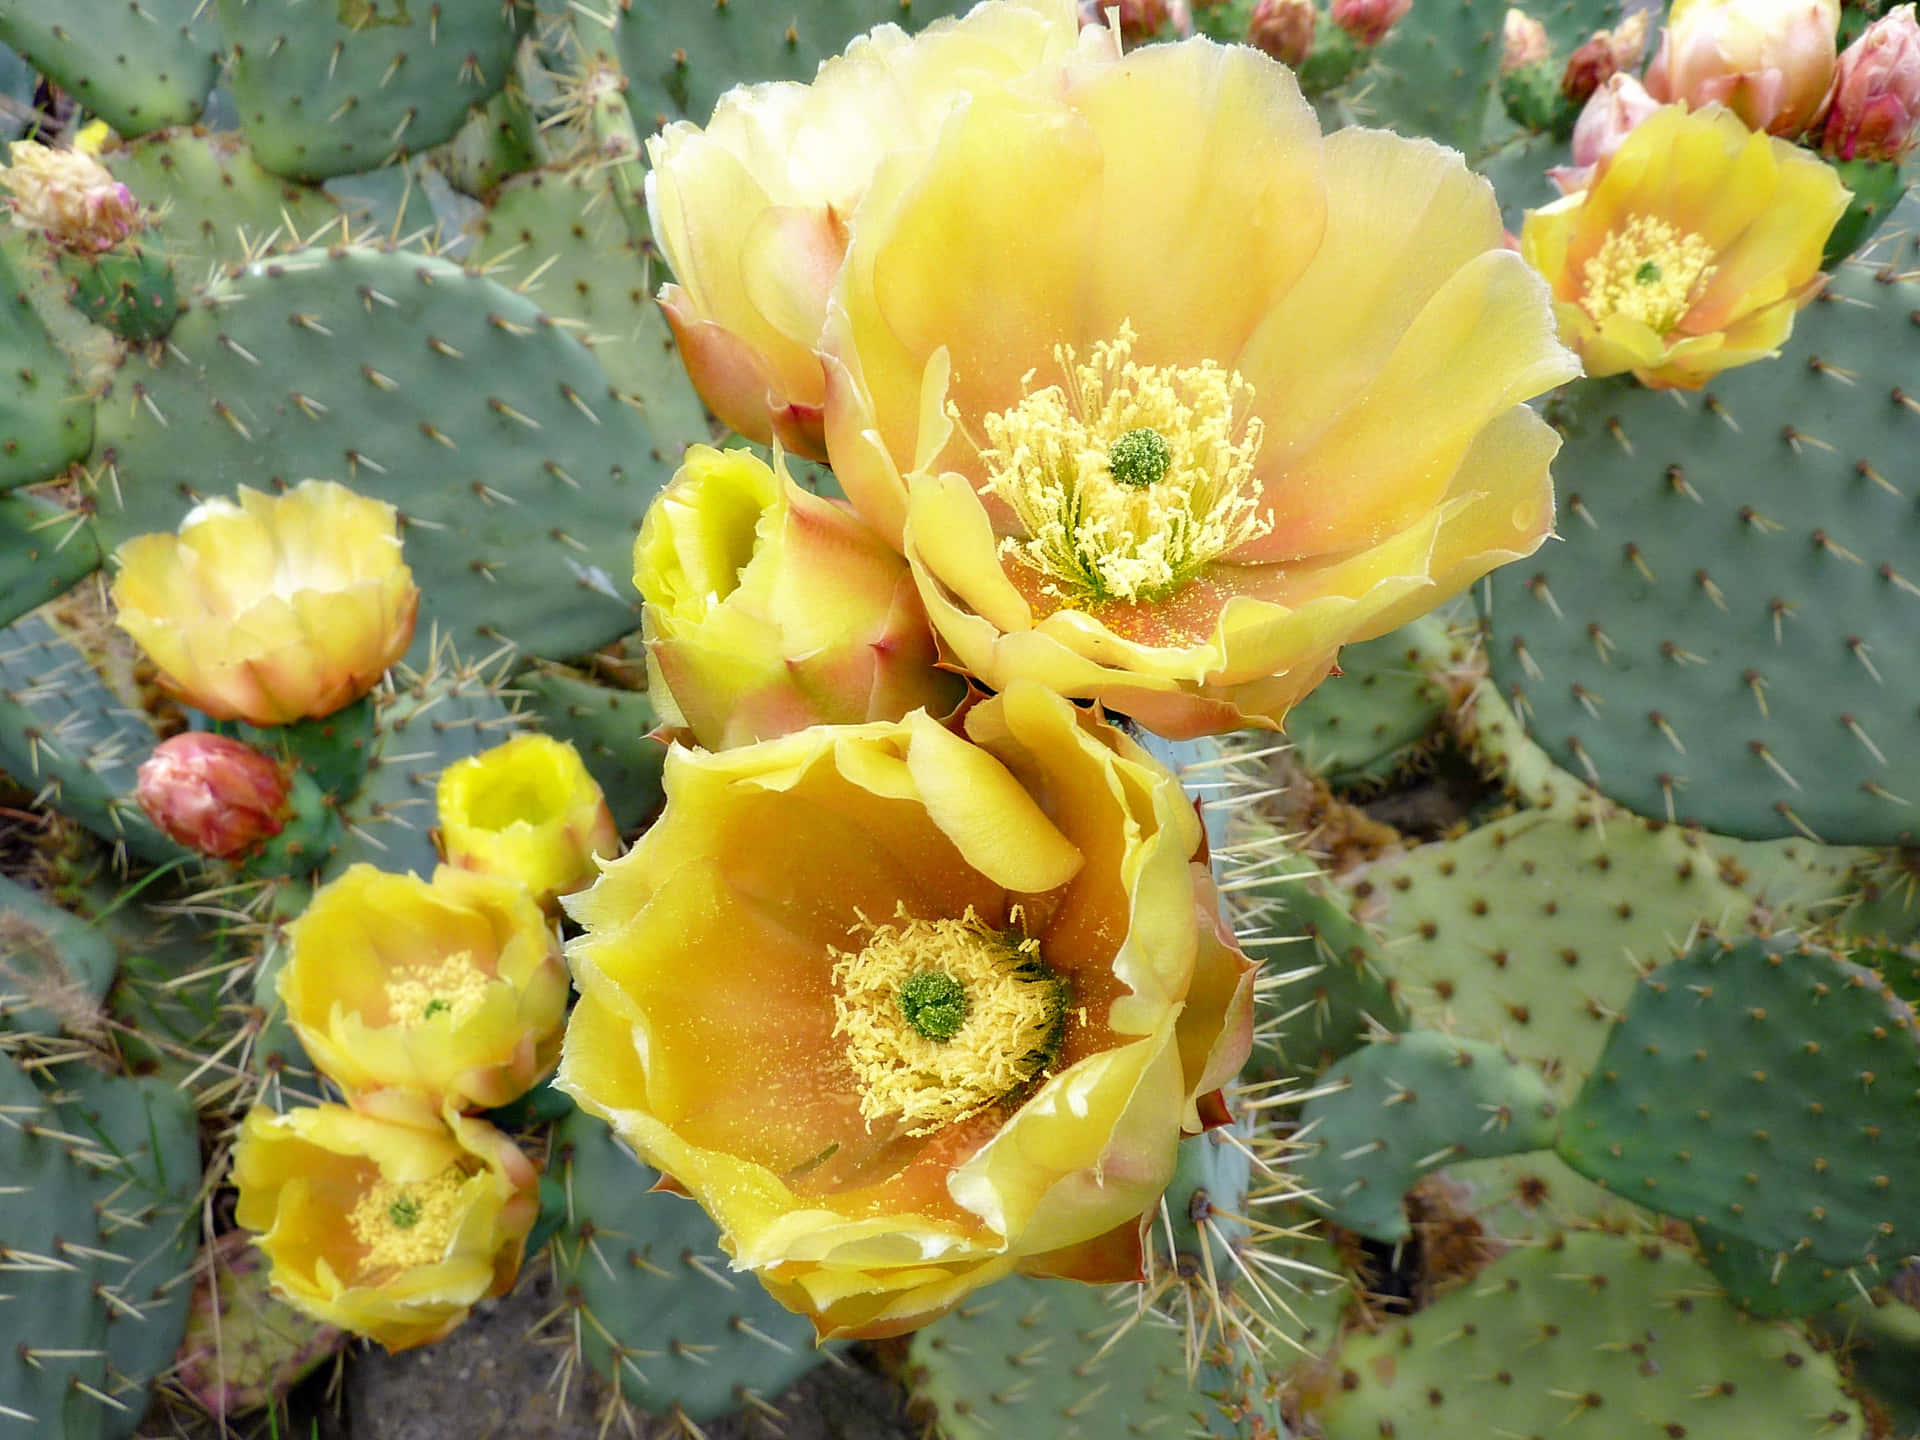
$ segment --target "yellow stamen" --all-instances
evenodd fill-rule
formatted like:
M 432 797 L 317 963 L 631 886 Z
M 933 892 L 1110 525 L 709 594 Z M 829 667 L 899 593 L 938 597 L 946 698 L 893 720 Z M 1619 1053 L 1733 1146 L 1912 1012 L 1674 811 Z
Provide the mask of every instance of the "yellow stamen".
M 861 1112 L 870 1129 L 876 1119 L 891 1119 L 909 1135 L 926 1135 L 977 1113 L 1027 1085 L 1058 1057 L 1069 985 L 1041 962 L 1037 939 L 991 930 L 970 906 L 961 919 L 914 920 L 869 927 L 869 940 L 858 953 L 835 951 L 835 1034 L 847 1036 L 847 1058 L 861 1085 Z
M 368 1249 L 363 1266 L 368 1269 L 402 1269 L 442 1261 L 457 1227 L 461 1191 L 469 1177 L 456 1166 L 431 1179 L 415 1182 L 377 1181 L 359 1201 L 347 1218 L 352 1235 Z
M 1271 520 L 1259 515 L 1253 465 L 1262 440 L 1262 422 L 1249 414 L 1254 391 L 1239 375 L 1209 362 L 1189 367 L 1141 366 L 1130 359 L 1136 333 L 1124 322 L 1115 340 L 1095 345 L 1091 362 L 1081 365 L 1070 346 L 1054 350 L 1067 382 L 1031 392 L 1013 407 L 985 417 L 987 488 L 1008 504 L 1025 533 L 1003 539 L 1001 549 L 1047 577 L 1043 590 L 1073 605 L 1161 599 L 1182 587 L 1208 563 L 1271 530 Z
M 1663 335 L 1679 323 L 1716 270 L 1714 249 L 1704 238 L 1654 216 L 1638 215 L 1608 234 L 1599 252 L 1584 264 L 1582 306 L 1598 322 L 1619 313 L 1637 319 Z
M 410 1030 L 440 1015 L 448 1015 L 451 1024 L 463 1020 L 481 1004 L 493 979 L 481 970 L 465 951 L 429 964 L 395 969 L 386 982 L 390 1024 Z

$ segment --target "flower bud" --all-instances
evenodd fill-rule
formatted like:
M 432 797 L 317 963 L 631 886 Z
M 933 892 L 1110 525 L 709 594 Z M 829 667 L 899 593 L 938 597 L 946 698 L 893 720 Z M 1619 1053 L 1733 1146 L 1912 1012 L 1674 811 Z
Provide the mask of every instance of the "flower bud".
M 1186 0 L 1080 0 L 1080 22 L 1083 27 L 1105 26 L 1109 9 L 1118 11 L 1121 37 L 1128 43 L 1137 43 L 1153 39 L 1167 33 L 1184 36 L 1192 34 L 1191 12 Z
M 1553 167 L 1547 172 L 1564 195 L 1583 188 L 1589 181 L 1596 167 L 1614 154 L 1634 128 L 1661 106 L 1631 74 L 1615 73 L 1592 95 L 1580 115 L 1572 134 L 1573 166 Z
M 920 707 L 942 716 L 954 710 L 965 688 L 957 676 L 938 670 L 934 638 L 905 560 L 845 506 L 807 492 L 745 450 L 724 452 L 698 445 L 688 450 L 682 469 L 649 509 L 635 548 L 635 585 L 643 597 L 650 694 L 669 731 L 715 750 L 780 736 L 816 724 L 896 720 Z
M 1813 125 L 1824 115 L 1834 71 L 1840 0 L 1675 0 L 1658 52 L 1645 77 L 1647 91 L 1662 102 L 1683 102 L 1696 110 L 1714 102 L 1726 106 L 1750 128 L 1792 139 Z
M 1299 67 L 1311 53 L 1316 23 L 1316 13 L 1312 0 L 1260 0 L 1249 21 L 1246 43 L 1291 67 Z
M 1413 0 L 1333 0 L 1330 11 L 1333 22 L 1362 46 L 1371 47 L 1379 44 L 1397 22 L 1409 12 Z
M 441 840 L 448 863 L 459 868 L 512 878 L 525 885 L 538 903 L 553 913 L 559 898 L 596 879 L 595 855 L 611 860 L 621 853 L 620 839 L 604 795 L 572 745 L 543 734 L 528 733 L 448 766 L 440 775 L 437 800 Z
M 1503 27 L 1503 43 L 1500 73 L 1506 75 L 1547 59 L 1552 48 L 1544 25 L 1518 8 L 1508 8 Z
M 1612 44 L 1604 31 L 1591 37 L 1572 52 L 1562 73 L 1561 92 L 1573 105 L 1582 105 L 1610 78 L 1618 71 Z
M 129 190 L 90 155 L 73 150 L 55 150 L 33 141 L 18 141 L 10 146 L 11 165 L 0 167 L 0 181 L 11 191 L 15 225 L 44 231 L 51 243 L 61 250 L 91 254 L 110 250 L 140 227 L 139 209 Z
M 136 799 L 148 816 L 167 836 L 203 855 L 223 859 L 236 857 L 284 829 L 289 790 L 286 774 L 276 762 L 238 740 L 203 732 L 186 732 L 162 742 L 138 770 Z
M 1920 119 L 1920 31 L 1914 3 L 1906 3 L 1874 22 L 1839 56 L 1837 80 L 1820 148 L 1829 158 L 1846 161 L 1859 159 L 1897 161 L 1913 146 Z
M 126 541 L 115 555 L 121 569 L 111 588 L 119 625 L 140 644 L 158 668 L 164 689 L 217 719 L 241 719 L 260 727 L 330 715 L 366 694 L 407 650 L 413 634 L 419 593 L 402 558 L 396 509 L 332 482 L 308 480 L 281 496 L 241 488 L 237 503 L 220 498 L 205 500 L 186 515 L 177 534 L 147 534 Z

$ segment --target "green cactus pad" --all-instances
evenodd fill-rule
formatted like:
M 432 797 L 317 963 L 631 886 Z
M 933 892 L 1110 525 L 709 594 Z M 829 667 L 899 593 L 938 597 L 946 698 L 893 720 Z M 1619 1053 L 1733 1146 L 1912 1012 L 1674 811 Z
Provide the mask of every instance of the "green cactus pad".
M 1920 618 L 1919 394 L 1912 363 L 1920 337 L 1920 278 L 1855 262 L 1841 268 L 1826 297 L 1803 310 L 1782 356 L 1722 373 L 1699 395 L 1651 392 L 1624 380 L 1576 383 L 1548 410 L 1567 438 L 1554 470 L 1562 498 L 1561 543 L 1494 573 L 1489 582 L 1490 658 L 1498 687 L 1523 698 L 1531 732 L 1567 767 L 1642 815 L 1695 820 L 1721 833 L 1758 838 L 1804 834 L 1841 844 L 1899 844 L 1920 834 L 1920 672 L 1907 662 Z
M 811 81 L 821 61 L 841 52 L 851 38 L 885 22 L 916 31 L 935 19 L 972 9 L 971 0 L 813 0 L 801 9 L 774 10 L 741 1 L 688 4 L 679 0 L 637 0 L 614 11 L 619 18 L 614 38 L 629 82 L 628 102 L 642 136 L 682 118 L 705 125 L 720 94 L 735 84 L 777 80 Z
M 1792 1329 L 1745 1318 L 1721 1295 L 1691 1255 L 1657 1240 L 1587 1232 L 1515 1250 L 1414 1317 L 1350 1338 L 1338 1361 L 1338 1379 L 1317 1414 L 1327 1439 L 1485 1440 L 1489 1437 L 1552 1437 L 1556 1440 L 1623 1440 L 1627 1437 L 1685 1437 L 1689 1440 L 1755 1440 L 1756 1436 L 1861 1440 L 1863 1413 L 1843 1392 L 1833 1358 L 1816 1352 Z
M 144 714 L 129 709 L 95 672 L 86 654 L 43 607 L 0 631 L 0 768 L 108 841 L 153 864 L 185 858 L 187 853 L 153 826 L 133 800 L 138 765 L 147 758 L 158 738 Z
M 93 407 L 76 382 L 68 361 L 55 344 L 26 294 L 12 261 L 0 250 L 0 370 L 8 379 L 0 391 L 0 491 L 49 479 L 86 454 L 92 438 Z
M 1340 1225 L 1372 1238 L 1396 1242 L 1411 1234 L 1401 1201 L 1420 1175 L 1455 1159 L 1483 1158 L 1546 1148 L 1553 1144 L 1558 1106 L 1537 1070 L 1511 1059 L 1494 1046 L 1430 1032 L 1411 1031 L 1354 1052 L 1329 1070 L 1302 1111 L 1302 1131 L 1311 1144 L 1298 1163 L 1299 1178 Z
M 182 283 L 212 279 L 219 267 L 251 260 L 272 249 L 292 249 L 340 216 L 339 206 L 321 190 L 277 177 L 261 167 L 240 135 L 195 128 L 173 128 L 133 140 L 100 157 L 117 179 L 124 183 L 152 217 L 146 238 L 173 261 Z
M 1140 1312 L 1134 1287 L 1099 1288 L 1062 1281 L 1010 1277 L 985 1289 L 912 1337 L 908 1380 L 915 1398 L 934 1407 L 945 1440 L 1106 1440 L 1163 1434 L 1259 1435 L 1254 1416 L 1266 1404 L 1267 1437 L 1286 1435 L 1264 1394 L 1249 1396 L 1245 1368 L 1208 1364 L 1189 1379 L 1186 1332 L 1155 1311 Z M 1265 1390 L 1259 1376 L 1251 1388 Z
M 1298 756 L 1310 771 L 1337 785 L 1385 780 L 1438 729 L 1449 699 L 1443 686 L 1420 667 L 1418 659 L 1444 632 L 1444 621 L 1429 617 L 1413 623 L 1428 635 L 1425 642 L 1397 631 L 1341 650 L 1339 660 L 1341 673 L 1325 681 L 1287 715 L 1286 729 Z
M 1355 880 L 1356 912 L 1382 931 L 1384 963 L 1417 1024 L 1490 1040 L 1542 1067 L 1563 1100 L 1578 1090 L 1608 1037 L 1608 1024 L 1627 1007 L 1641 967 L 1664 963 L 1699 923 L 1736 930 L 1746 923 L 1812 914 L 1836 903 L 1852 887 L 1851 867 L 1865 852 L 1837 851 L 1803 841 L 1739 842 L 1645 821 L 1628 813 L 1579 809 L 1567 795 L 1568 812 L 1528 811 L 1369 866 Z M 1562 776 L 1561 791 L 1580 788 Z
M 514 52 L 533 7 L 525 0 L 488 0 L 446 5 L 423 0 L 349 0 L 325 4 L 303 0 L 219 0 L 221 26 L 233 53 L 232 86 L 242 125 L 260 163 L 278 174 L 310 180 L 377 168 L 398 156 L 429 148 L 450 139 L 466 121 L 470 108 L 485 104 L 512 76 Z
M 148 1385 L 170 1366 L 184 1329 L 198 1223 L 199 1157 L 194 1107 L 185 1095 L 165 1083 L 112 1078 L 75 1063 L 59 1067 L 59 1091 L 44 1090 L 0 1054 L 0 1176 L 0 1259 L 7 1276 L 0 1304 L 0 1437 L 9 1440 L 122 1440 L 133 1433 L 146 1407 Z
M 174 529 L 197 497 L 327 477 L 394 504 L 405 518 L 406 558 L 422 591 L 419 632 L 422 642 L 436 623 L 465 650 L 483 650 L 505 637 L 538 654 L 561 658 L 595 649 L 636 625 L 639 606 L 630 584 L 632 536 L 649 501 L 677 461 L 579 343 L 522 295 L 442 260 L 409 253 L 343 248 L 304 251 L 252 265 L 204 291 L 158 358 L 130 355 L 116 378 L 97 435 L 99 521 L 106 546 L 147 531 Z
M 19 617 L 63 593 L 100 566 L 98 544 L 77 515 L 60 505 L 27 492 L 0 492 L 0 627 L 10 624 Z
M 206 0 L 61 0 L 0 0 L 0 37 L 121 134 L 133 135 L 194 120 L 216 78 L 219 42 Z
M 1920 1250 L 1920 1223 L 1912 1199 L 1920 1190 L 1920 1153 L 1911 1142 L 1920 1124 L 1920 1053 L 1910 1012 L 1872 971 L 1786 939 L 1724 942 L 1708 937 L 1640 983 L 1581 1094 L 1566 1114 L 1557 1150 L 1573 1167 L 1651 1208 L 1708 1226 L 1765 1250 L 1843 1266 L 1872 1266 Z
M 1365 123 L 1413 135 L 1424 135 L 1467 152 L 1476 151 L 1495 97 L 1507 0 L 1428 0 L 1394 27 L 1372 53 L 1370 65 L 1349 85 L 1355 112 Z
M 729 1272 L 714 1223 L 690 1199 L 649 1189 L 659 1176 L 627 1153 L 600 1119 L 576 1110 L 554 1129 L 552 1169 L 564 1175 L 572 1211 L 551 1245 L 556 1271 L 570 1298 L 567 1326 L 584 1344 L 587 1357 L 601 1374 L 617 1380 L 626 1398 L 646 1411 L 676 1413 L 695 1423 L 738 1409 L 752 1396 L 769 1401 L 830 1354 L 815 1348 L 812 1325 L 771 1300 L 754 1276 Z
M 505 284 L 516 286 L 557 320 L 568 321 L 606 373 L 608 382 L 644 414 L 658 444 L 675 461 L 687 444 L 710 441 L 706 413 L 685 372 L 654 297 L 663 267 L 633 240 L 619 208 L 606 203 L 609 181 L 596 159 L 584 166 L 522 175 L 503 186 L 484 215 L 474 223 L 472 261 Z
M 1704 1224 L 1693 1226 L 1702 1259 L 1713 1276 L 1736 1304 L 1750 1313 L 1765 1316 L 1802 1316 L 1824 1311 L 1863 1292 L 1877 1277 L 1849 1269 L 1758 1247 Z
M 117 973 L 117 955 L 110 939 L 86 922 L 13 881 L 0 876 L 0 1029 L 53 1033 L 92 1018 Z
M 1256 826 L 1235 829 L 1231 863 L 1224 865 L 1222 876 L 1235 933 L 1244 951 L 1262 961 L 1261 1064 L 1269 1053 L 1282 1074 L 1310 1075 L 1357 1048 L 1376 1030 L 1400 1031 L 1410 1023 L 1384 972 L 1378 939 L 1352 916 L 1348 897 L 1323 876 L 1312 860 L 1292 849 L 1284 837 Z

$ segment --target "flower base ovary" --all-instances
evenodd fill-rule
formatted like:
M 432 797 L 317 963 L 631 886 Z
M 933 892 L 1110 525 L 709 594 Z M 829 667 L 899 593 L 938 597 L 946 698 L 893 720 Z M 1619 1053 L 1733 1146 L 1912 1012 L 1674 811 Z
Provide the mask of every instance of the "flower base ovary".
M 1672 329 L 1687 312 L 1700 291 L 1716 272 L 1714 247 L 1700 235 L 1687 232 L 1653 215 L 1638 215 L 1607 235 L 1600 249 L 1582 268 L 1585 285 L 1580 303 L 1597 322 L 1622 313 L 1663 334 Z
M 1100 602 L 1154 600 L 1176 592 L 1210 562 L 1267 532 L 1271 523 L 1259 513 L 1253 465 L 1262 440 L 1262 423 L 1250 414 L 1253 389 L 1237 374 L 1210 362 L 1185 367 L 1141 365 L 1130 359 L 1136 333 L 1124 322 L 1114 340 L 1094 345 L 1091 361 L 1082 365 L 1069 345 L 1054 350 L 1066 383 L 1030 392 L 1014 406 L 984 417 L 988 446 L 981 449 L 987 488 L 1010 507 L 1025 533 L 1002 540 L 1001 550 L 1043 576 L 1042 592 L 1077 608 Z
M 866 944 L 858 953 L 835 952 L 835 1034 L 847 1037 L 847 1059 L 859 1081 L 861 1113 L 869 1125 L 890 1119 L 910 1135 L 927 1135 L 987 1108 L 1028 1085 L 1054 1062 L 1059 1052 L 1070 985 L 1041 961 L 1037 939 L 991 929 L 970 906 L 961 919 L 899 919 L 899 923 L 872 927 Z

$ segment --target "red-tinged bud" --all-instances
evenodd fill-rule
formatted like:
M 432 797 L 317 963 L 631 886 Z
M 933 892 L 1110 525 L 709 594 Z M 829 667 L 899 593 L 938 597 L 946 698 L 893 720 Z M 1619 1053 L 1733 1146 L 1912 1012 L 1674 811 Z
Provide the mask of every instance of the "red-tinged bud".
M 290 784 L 280 764 L 237 740 L 205 732 L 187 732 L 163 741 L 138 769 L 137 800 L 150 819 L 171 838 L 203 855 L 224 859 L 237 857 L 285 828 Z
M 1126 43 L 1138 43 L 1166 35 L 1190 36 L 1193 28 L 1188 0 L 1080 0 L 1080 17 L 1082 26 L 1105 26 L 1108 10 L 1117 10 L 1121 36 Z
M 1361 45 L 1369 47 L 1379 44 L 1397 22 L 1410 11 L 1412 0 L 1333 0 L 1330 11 L 1333 22 Z
M 1920 23 L 1916 23 L 1916 6 L 1909 2 L 1874 22 L 1840 55 L 1834 93 L 1822 139 L 1822 152 L 1832 159 L 1897 161 L 1913 147 L 1920 118 Z
M 1605 33 L 1593 36 L 1576 48 L 1569 58 L 1562 76 L 1561 89 L 1564 96 L 1575 105 L 1584 105 L 1618 70 L 1613 47 Z
M 1312 0 L 1260 0 L 1249 21 L 1246 42 L 1284 64 L 1297 69 L 1311 54 L 1316 23 L 1316 13 Z

